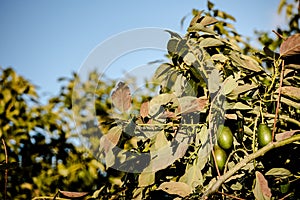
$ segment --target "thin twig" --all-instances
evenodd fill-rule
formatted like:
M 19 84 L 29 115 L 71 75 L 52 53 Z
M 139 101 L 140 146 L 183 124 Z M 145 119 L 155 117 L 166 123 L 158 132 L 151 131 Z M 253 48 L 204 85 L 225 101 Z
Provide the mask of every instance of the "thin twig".
M 275 114 L 273 127 L 272 134 L 272 141 L 274 141 L 275 137 L 275 132 L 277 120 L 280 106 L 280 101 L 282 86 L 283 79 L 284 73 L 284 59 L 282 62 L 282 67 L 280 77 L 280 81 L 278 91 L 278 96 L 276 109 Z
M 8 170 L 6 167 L 5 171 L 4 186 L 4 199 L 6 200 L 7 198 L 7 191 L 8 175 Z M 2 137 L 2 143 L 4 147 L 5 157 L 5 162 L 7 166 L 8 163 L 8 156 L 6 144 L 4 139 Z
M 271 31 L 274 33 L 280 38 L 284 40 L 286 40 L 286 38 L 283 38 L 285 37 L 274 30 Z
M 290 196 L 291 196 L 292 193 L 290 193 L 281 198 L 278 200 L 284 200 Z
M 219 177 L 217 181 L 204 192 L 201 198 L 202 199 L 207 199 L 208 196 L 216 192 L 223 183 L 234 174 L 252 160 L 264 155 L 267 152 L 271 150 L 300 140 L 300 134 L 299 134 L 278 142 L 272 142 L 255 152 L 246 157 L 238 163 L 232 168 L 227 172 L 220 177 Z
M 242 200 L 246 200 L 243 198 L 237 197 L 233 195 L 228 194 L 221 192 L 218 191 L 217 193 L 221 194 L 221 195 L 229 197 L 233 199 Z

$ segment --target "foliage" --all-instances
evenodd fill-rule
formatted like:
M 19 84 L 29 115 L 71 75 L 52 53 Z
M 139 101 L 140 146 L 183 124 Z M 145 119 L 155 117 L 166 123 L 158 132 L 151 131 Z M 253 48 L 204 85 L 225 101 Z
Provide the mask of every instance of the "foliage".
M 193 9 L 193 18 L 184 37 L 169 31 L 170 39 L 167 46 L 169 62 L 159 66 L 153 79 L 160 84 L 160 91 L 154 95 L 158 85 L 146 85 L 146 92 L 131 94 L 134 87 L 130 78 L 126 81 L 117 83 L 111 80 L 98 80 L 99 75 L 96 71 L 90 73 L 88 80 L 79 86 L 90 92 L 84 99 L 95 98 L 95 110 L 101 135 L 95 134 L 94 121 L 86 121 L 85 113 L 80 109 L 81 101 L 72 102 L 78 95 L 75 85 L 80 78 L 74 73 L 72 78 L 59 79 L 67 82 L 58 95 L 42 105 L 33 85 L 22 77 L 16 74 L 11 68 L 1 69 L 0 100 L 0 133 L 2 144 L 0 156 L 1 181 L 1 199 L 34 199 L 52 198 L 119 199 L 223 199 L 227 197 L 245 199 L 298 199 L 300 195 L 296 189 L 299 184 L 299 165 L 300 98 L 299 27 L 298 23 L 299 13 L 294 9 L 295 3 L 288 4 L 286 0 L 280 0 L 279 11 L 286 9 L 289 25 L 288 30 L 276 29 L 277 39 L 272 39 L 268 33 L 258 32 L 259 40 L 263 46 L 263 51 L 252 48 L 234 28 L 232 24 L 234 17 L 216 8 L 212 2 L 208 1 L 208 12 Z M 260 123 L 266 125 L 272 132 L 272 141 L 267 144 L 259 145 L 258 131 Z M 226 128 L 230 136 L 230 145 L 220 144 L 218 133 L 220 127 Z M 78 138 L 73 121 L 73 113 L 83 122 L 80 126 L 85 127 Z M 220 149 L 226 162 L 219 163 L 219 155 L 215 155 L 213 149 Z M 90 139 L 90 152 L 87 153 L 81 144 L 86 144 L 84 138 Z M 90 91 L 96 85 L 96 91 Z
M 298 71 L 299 63 L 294 62 L 299 53 L 298 41 L 299 35 L 295 34 L 284 41 L 279 39 L 280 52 L 276 53 L 266 46 L 263 53 L 256 50 L 246 43 L 227 20 L 235 20 L 232 16 L 214 8 L 214 4 L 208 1 L 208 12 L 193 10 L 194 17 L 191 22 L 184 37 L 172 32 L 168 47 L 170 62 L 162 64 L 157 70 L 154 78 L 161 83 L 160 94 L 145 102 L 146 106 L 140 107 L 140 114 L 134 115 L 134 125 L 128 140 L 137 139 L 137 147 L 126 149 L 118 139 L 125 135 L 129 135 L 126 128 L 132 120 L 123 121 L 125 125 L 116 125 L 111 130 L 118 128 L 118 137 L 105 137 L 114 142 L 104 154 L 109 167 L 115 167 L 116 163 L 110 159 L 117 160 L 128 151 L 135 151 L 139 155 L 150 151 L 150 157 L 142 173 L 125 173 L 120 188 L 121 192 L 114 193 L 115 198 L 153 199 L 162 195 L 166 198 L 205 198 L 210 195 L 214 198 L 220 198 L 225 195 L 241 198 L 262 199 L 280 198 L 287 195 L 292 198 L 299 195 L 296 190 L 299 174 L 297 167 L 299 147 L 297 143 L 290 144 L 300 139 L 298 135 L 289 134 L 291 130 L 299 130 L 299 75 Z M 218 128 L 223 119 L 234 135 L 234 146 L 225 150 L 228 156 L 224 170 L 219 171 L 214 160 L 215 155 L 210 153 L 216 143 L 216 136 Z M 266 124 L 272 131 L 272 141 L 265 148 L 261 148 L 258 143 L 258 126 L 262 123 Z M 280 168 L 290 174 L 279 178 L 269 174 L 270 172 Z M 158 131 L 148 134 L 146 130 L 139 127 L 161 127 Z M 172 159 L 172 155 L 176 155 L 178 159 L 170 165 L 166 160 Z M 110 154 L 116 148 L 122 148 L 118 155 Z M 104 197 L 100 190 L 95 197 Z M 117 96 L 113 99 L 124 99 L 123 95 Z M 155 165 L 152 173 L 146 170 Z M 285 135 L 284 139 L 279 139 L 278 135 Z M 293 156 L 287 152 L 293 148 Z M 185 185 L 178 188 L 174 183 Z M 279 155 L 276 160 L 273 155 Z M 142 134 L 145 138 L 137 136 Z

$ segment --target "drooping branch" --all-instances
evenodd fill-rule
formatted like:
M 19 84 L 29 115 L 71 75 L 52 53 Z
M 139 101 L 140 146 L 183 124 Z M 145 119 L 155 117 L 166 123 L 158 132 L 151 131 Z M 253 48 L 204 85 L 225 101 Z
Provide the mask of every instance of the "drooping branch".
M 201 199 L 208 199 L 208 195 L 209 196 L 217 191 L 222 184 L 229 178 L 242 168 L 248 163 L 252 160 L 264 155 L 266 153 L 271 150 L 300 140 L 300 134 L 299 134 L 278 142 L 272 142 L 260 149 L 254 153 L 250 154 L 242 160 L 231 169 L 220 177 L 219 178 L 216 182 L 205 191 L 202 196 Z M 298 133 L 300 130 L 297 130 Z

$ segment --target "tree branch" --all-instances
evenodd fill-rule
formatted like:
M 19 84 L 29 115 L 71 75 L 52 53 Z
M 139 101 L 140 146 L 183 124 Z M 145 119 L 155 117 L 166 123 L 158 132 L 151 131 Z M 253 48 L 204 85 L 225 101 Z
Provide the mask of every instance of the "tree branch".
M 239 170 L 245 166 L 246 164 L 252 160 L 264 155 L 267 152 L 273 149 L 289 144 L 296 141 L 300 140 L 300 134 L 299 134 L 278 142 L 272 142 L 267 145 L 264 147 L 246 157 L 237 164 L 231 169 L 219 178 L 216 182 L 216 183 L 209 187 L 203 194 L 201 198 L 202 199 L 207 199 L 209 195 L 215 193 L 224 182 Z M 300 130 L 296 130 L 299 131 L 300 131 Z

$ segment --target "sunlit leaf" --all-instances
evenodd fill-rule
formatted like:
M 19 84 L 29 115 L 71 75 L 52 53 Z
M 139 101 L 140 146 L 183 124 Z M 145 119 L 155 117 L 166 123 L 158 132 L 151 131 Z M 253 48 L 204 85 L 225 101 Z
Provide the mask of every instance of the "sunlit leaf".
M 238 67 L 242 67 L 243 68 L 251 71 L 258 72 L 263 70 L 261 66 L 253 59 L 250 56 L 240 55 L 237 53 L 233 53 L 229 55 L 234 65 Z
M 143 187 L 151 185 L 155 182 L 155 173 L 151 172 L 142 172 L 139 176 L 138 181 L 138 185 L 139 187 Z
M 226 56 L 222 54 L 214 54 L 211 58 L 216 61 L 223 62 L 227 61 L 229 58 Z
M 215 18 L 210 16 L 203 16 L 203 17 L 199 23 L 204 26 L 207 26 L 212 25 L 218 22 L 219 21 Z
M 200 32 L 198 31 L 209 33 L 215 35 L 216 33 L 212 30 L 214 29 L 208 28 L 198 23 L 196 24 L 195 24 L 192 26 L 188 28 L 188 32 Z
M 186 183 L 178 182 L 163 182 L 158 188 L 158 190 L 162 190 L 167 193 L 169 194 L 178 195 L 182 197 L 186 197 L 187 196 L 192 192 L 192 188 L 188 185 Z
M 194 54 L 190 52 L 188 53 L 184 56 L 183 61 L 188 65 L 192 65 L 196 60 L 196 58 Z
M 251 107 L 247 105 L 240 102 L 236 102 L 238 103 L 235 103 L 233 107 L 232 108 L 232 109 L 241 110 L 248 110 L 253 109 Z
M 238 85 L 237 81 L 232 77 L 234 76 L 230 76 L 228 77 L 224 80 L 222 90 L 222 94 L 226 95 L 230 93 L 235 89 L 236 89 Z
M 220 46 L 224 44 L 223 42 L 218 39 L 212 38 L 206 38 L 202 40 L 199 45 L 201 45 L 199 46 L 206 48 L 204 47 L 209 47 Z

